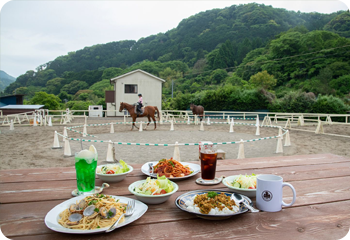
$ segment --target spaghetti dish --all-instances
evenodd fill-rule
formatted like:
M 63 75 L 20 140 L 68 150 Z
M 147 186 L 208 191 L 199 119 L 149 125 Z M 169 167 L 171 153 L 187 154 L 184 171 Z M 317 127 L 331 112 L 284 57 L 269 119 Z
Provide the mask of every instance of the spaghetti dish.
M 158 176 L 162 176 L 164 175 L 167 177 L 173 178 L 176 177 L 183 177 L 188 175 L 192 173 L 193 171 L 187 166 L 182 165 L 181 163 L 171 158 L 169 159 L 163 159 L 158 162 L 159 163 L 154 166 L 154 173 L 158 174 Z
M 118 202 L 120 201 L 108 195 L 99 194 L 95 194 L 86 197 L 75 204 L 71 204 L 69 208 L 60 213 L 58 223 L 64 227 L 72 229 L 84 230 L 88 230 L 109 227 L 124 213 L 125 213 L 127 204 Z M 120 222 L 124 222 L 125 218 L 123 217 Z

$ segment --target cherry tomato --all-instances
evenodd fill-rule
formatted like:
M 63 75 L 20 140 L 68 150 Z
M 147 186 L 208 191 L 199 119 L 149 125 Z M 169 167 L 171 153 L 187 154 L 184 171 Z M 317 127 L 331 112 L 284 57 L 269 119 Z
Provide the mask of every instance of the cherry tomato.
M 112 174 L 116 173 L 112 170 L 109 170 L 109 172 L 108 170 L 106 174 Z
M 163 188 L 160 193 L 161 194 L 166 194 L 167 193 Z
M 255 189 L 255 187 L 250 187 L 247 189 Z

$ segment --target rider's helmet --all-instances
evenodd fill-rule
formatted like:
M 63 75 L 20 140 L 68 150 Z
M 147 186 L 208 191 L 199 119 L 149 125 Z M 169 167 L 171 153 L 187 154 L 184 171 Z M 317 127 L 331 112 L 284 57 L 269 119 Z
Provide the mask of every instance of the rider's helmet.
M 139 92 L 138 96 L 142 96 L 141 92 L 140 94 Z

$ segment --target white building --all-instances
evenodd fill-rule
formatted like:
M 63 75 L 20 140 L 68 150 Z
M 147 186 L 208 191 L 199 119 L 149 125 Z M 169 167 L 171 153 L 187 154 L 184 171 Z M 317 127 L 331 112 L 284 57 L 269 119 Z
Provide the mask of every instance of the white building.
M 162 84 L 165 80 L 139 69 L 114 78 L 110 80 L 111 84 L 114 84 L 114 91 L 106 91 L 106 98 L 107 116 L 122 116 L 125 114 L 123 112 L 119 112 L 120 103 L 125 102 L 129 104 L 135 104 L 138 100 L 138 94 L 141 93 L 143 97 L 143 106 L 157 106 L 158 109 L 161 110 L 162 102 Z

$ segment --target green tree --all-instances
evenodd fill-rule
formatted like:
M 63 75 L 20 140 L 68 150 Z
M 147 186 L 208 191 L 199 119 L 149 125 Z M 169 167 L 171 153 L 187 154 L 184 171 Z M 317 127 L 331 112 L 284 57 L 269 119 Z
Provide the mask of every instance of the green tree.
M 70 83 L 63 86 L 61 90 L 62 91 L 64 91 L 70 94 L 74 94 L 80 90 L 86 89 L 88 88 L 88 84 L 86 82 L 77 80 L 75 80 Z
M 256 86 L 258 86 L 268 90 L 269 89 L 271 89 L 276 85 L 277 81 L 274 77 L 273 75 L 267 74 L 269 73 L 265 70 L 266 71 L 259 72 L 251 77 L 249 81 L 251 83 L 255 85 Z
M 58 110 L 61 102 L 61 99 L 58 97 L 52 94 L 48 94 L 45 92 L 36 92 L 34 96 L 30 101 L 31 104 L 40 105 L 44 105 L 45 110 L 46 109 L 53 110 Z

